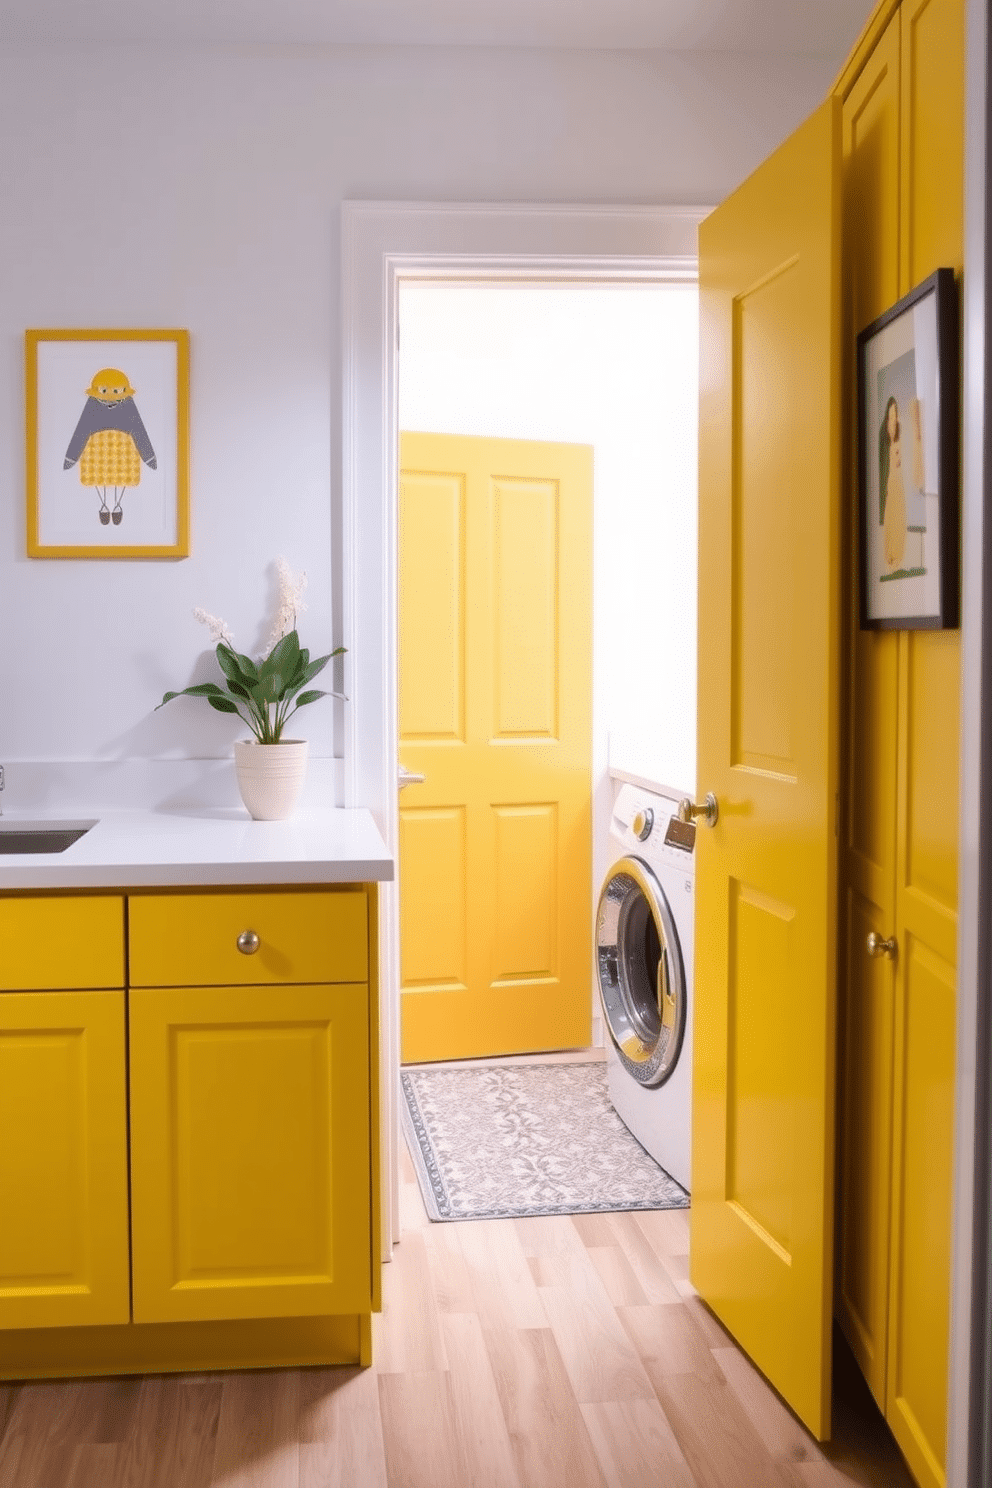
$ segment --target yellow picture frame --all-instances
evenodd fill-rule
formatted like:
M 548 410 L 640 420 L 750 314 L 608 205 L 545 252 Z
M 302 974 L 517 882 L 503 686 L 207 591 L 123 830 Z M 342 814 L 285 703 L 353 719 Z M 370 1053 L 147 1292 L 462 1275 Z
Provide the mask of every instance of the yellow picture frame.
M 171 559 L 189 557 L 189 332 L 182 329 L 30 329 L 25 332 L 26 487 L 26 545 L 28 557 L 58 559 Z

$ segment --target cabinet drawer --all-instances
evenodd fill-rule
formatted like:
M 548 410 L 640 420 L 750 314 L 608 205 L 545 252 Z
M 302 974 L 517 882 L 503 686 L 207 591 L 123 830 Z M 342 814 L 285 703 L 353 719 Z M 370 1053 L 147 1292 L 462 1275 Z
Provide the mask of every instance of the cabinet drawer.
M 117 988 L 124 986 L 124 928 L 123 899 L 115 897 L 30 897 L 0 899 L 0 991 Z
M 278 983 L 362 982 L 368 977 L 367 895 L 360 889 L 307 892 L 213 893 L 135 896 L 129 900 L 129 947 L 130 981 L 132 986 L 259 985 Z M 258 948 L 249 954 L 246 943 L 255 936 Z

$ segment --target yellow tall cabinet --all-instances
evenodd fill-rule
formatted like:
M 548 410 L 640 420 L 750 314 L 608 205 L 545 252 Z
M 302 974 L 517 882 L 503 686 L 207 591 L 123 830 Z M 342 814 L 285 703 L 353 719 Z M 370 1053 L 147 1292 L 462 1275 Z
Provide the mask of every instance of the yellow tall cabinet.
M 837 1311 L 842 1327 L 916 1479 L 929 1488 L 945 1483 L 955 1017 L 960 649 L 958 632 L 867 632 L 857 628 L 856 566 L 852 561 L 847 602 L 845 766 L 841 840 L 841 1013 Z M 880 5 L 837 87 L 843 101 L 845 366 L 851 375 L 848 404 L 848 552 L 856 553 L 855 339 L 858 331 L 941 265 L 961 271 L 963 258 L 964 0 L 905 0 Z M 897 942 L 896 958 L 870 959 L 865 944 L 870 930 Z

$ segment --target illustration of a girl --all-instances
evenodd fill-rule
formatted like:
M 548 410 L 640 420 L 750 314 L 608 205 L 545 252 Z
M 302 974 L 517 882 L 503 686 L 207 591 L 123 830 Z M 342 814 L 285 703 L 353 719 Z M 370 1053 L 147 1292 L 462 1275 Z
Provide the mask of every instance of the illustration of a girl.
M 66 451 L 63 469 L 68 470 L 78 462 L 82 486 L 95 488 L 99 501 L 98 517 L 101 524 L 119 526 L 123 518 L 122 502 L 127 489 L 137 487 L 140 481 L 142 461 L 152 470 L 157 468 L 156 455 L 134 400 L 135 390 L 126 374 L 117 368 L 105 368 L 96 373 L 86 391 L 87 400 Z M 108 496 L 113 490 L 113 507 L 108 506 Z
M 883 529 L 884 553 L 887 567 L 891 571 L 899 567 L 904 555 L 907 532 L 906 504 L 902 465 L 901 428 L 897 400 L 891 396 L 888 401 L 879 437 L 880 482 L 879 487 L 879 519 Z

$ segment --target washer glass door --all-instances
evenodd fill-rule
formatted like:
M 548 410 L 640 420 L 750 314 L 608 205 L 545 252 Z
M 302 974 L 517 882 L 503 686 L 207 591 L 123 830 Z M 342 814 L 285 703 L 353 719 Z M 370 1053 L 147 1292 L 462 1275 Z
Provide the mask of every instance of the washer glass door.
M 626 857 L 615 864 L 601 890 L 597 915 L 597 965 L 600 994 L 609 1031 L 624 1067 L 641 1085 L 660 1086 L 672 1073 L 681 1051 L 686 1022 L 687 1002 L 683 961 L 676 928 L 666 896 L 650 866 L 637 857 Z

